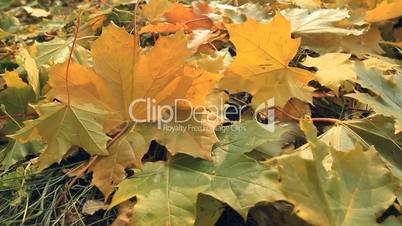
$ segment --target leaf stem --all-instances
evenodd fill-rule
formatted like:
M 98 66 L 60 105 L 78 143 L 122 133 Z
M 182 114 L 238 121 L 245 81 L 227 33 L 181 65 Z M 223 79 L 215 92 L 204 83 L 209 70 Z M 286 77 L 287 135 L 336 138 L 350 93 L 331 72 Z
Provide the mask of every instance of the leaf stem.
M 29 117 L 34 118 L 38 115 L 35 113 L 31 113 L 25 114 L 21 113 L 19 114 L 10 114 L 10 115 L 12 118 L 21 117 Z M 5 114 L 7 115 L 2 115 L 0 116 L 0 120 L 4 120 L 8 118 L 10 118 L 9 115 Z
M 207 17 L 199 17 L 201 18 L 197 18 L 189 20 L 183 22 L 183 24 L 186 24 L 200 21 L 204 20 L 208 20 L 211 18 Z
M 134 12 L 132 24 L 134 32 L 134 40 L 136 43 L 137 27 L 137 14 L 140 3 L 141 5 L 142 0 L 137 0 L 134 10 Z M 136 44 L 135 42 L 134 45 Z
M 314 122 L 325 122 L 335 124 L 339 122 L 340 122 L 340 120 L 333 118 L 312 118 L 310 119 Z M 302 119 L 292 115 L 287 112 L 284 111 L 278 107 L 275 107 L 275 109 L 285 114 L 292 119 L 297 120 L 295 121 L 300 121 L 304 119 Z
M 69 69 L 72 58 L 72 56 L 77 39 L 79 31 L 81 19 L 82 11 L 82 9 L 80 8 L 78 13 L 76 25 L 74 33 L 74 36 L 67 63 L 65 78 L 66 84 L 67 101 L 67 105 L 70 105 L 70 93 L 68 81 L 69 75 Z

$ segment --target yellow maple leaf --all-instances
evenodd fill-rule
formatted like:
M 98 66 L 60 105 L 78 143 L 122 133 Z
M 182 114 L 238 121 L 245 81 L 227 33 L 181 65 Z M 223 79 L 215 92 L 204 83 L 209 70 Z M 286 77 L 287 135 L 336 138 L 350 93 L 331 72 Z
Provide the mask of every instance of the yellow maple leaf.
M 249 75 L 253 75 L 284 68 L 286 68 L 296 53 L 300 45 L 301 39 L 292 39 L 290 36 L 290 24 L 281 14 L 277 14 L 271 23 L 263 24 L 249 18 L 244 24 L 228 24 L 226 27 L 230 35 L 230 39 L 234 44 L 238 53 L 233 63 L 229 67 L 229 71 L 234 71 L 244 76 Z
M 172 4 L 170 1 L 166 0 L 151 0 L 150 2 L 143 7 L 143 13 L 146 18 L 151 21 L 157 19 L 163 15 L 169 8 Z
M 23 88 L 27 86 L 28 85 L 24 82 L 22 80 L 19 76 L 17 72 L 15 71 L 6 71 L 3 77 L 8 87 L 21 88 Z
M 226 25 L 230 35 L 230 39 L 236 47 L 237 54 L 233 62 L 229 66 L 224 77 L 220 83 L 221 88 L 227 89 L 232 92 L 248 91 L 253 95 L 253 105 L 260 104 L 266 99 L 274 97 L 277 105 L 281 106 L 285 105 L 288 99 L 292 97 L 296 97 L 304 101 L 311 102 L 311 95 L 305 86 L 307 82 L 313 79 L 313 75 L 309 72 L 301 69 L 287 66 L 296 54 L 300 45 L 301 39 L 295 39 L 291 38 L 291 27 L 289 22 L 281 14 L 277 14 L 271 23 L 263 24 L 249 18 L 245 23 L 237 25 Z
M 336 53 L 328 53 L 316 58 L 308 57 L 303 63 L 304 65 L 309 66 L 313 66 L 317 68 L 316 76 L 319 82 L 323 85 L 331 89 L 338 94 L 338 88 L 342 85 L 344 81 L 349 80 L 353 81 L 356 80 L 357 76 L 353 69 L 353 63 L 349 59 L 352 54 Z
M 366 17 L 368 22 L 377 22 L 386 20 L 398 17 L 402 15 L 402 1 L 398 0 L 391 2 L 387 0 L 384 0 L 373 9 L 368 11 L 367 10 Z

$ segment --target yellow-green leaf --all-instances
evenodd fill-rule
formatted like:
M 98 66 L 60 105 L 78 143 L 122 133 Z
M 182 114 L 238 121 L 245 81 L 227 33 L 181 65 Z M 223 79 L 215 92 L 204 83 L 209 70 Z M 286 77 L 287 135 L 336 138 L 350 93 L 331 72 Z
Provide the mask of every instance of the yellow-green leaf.
M 359 92 L 353 93 L 347 95 L 356 99 L 361 102 L 367 104 L 374 109 L 377 113 L 394 118 L 395 120 L 395 133 L 399 133 L 402 129 L 402 98 L 400 98 L 402 95 L 402 75 L 398 72 L 393 75 L 388 79 L 385 78 L 382 72 L 377 69 L 368 69 L 361 65 L 362 64 L 357 64 L 355 68 L 358 78 L 357 82 L 363 87 L 371 90 L 375 94 L 371 95 L 369 93 Z
M 40 105 L 35 107 L 40 117 L 34 120 L 26 121 L 25 126 L 10 137 L 18 140 L 19 142 L 24 143 L 40 138 L 46 145 L 39 158 L 39 168 L 43 169 L 54 163 L 60 162 L 63 157 L 72 146 L 78 146 L 84 148 L 89 154 L 107 155 L 106 143 L 109 138 L 104 134 L 101 122 L 109 115 L 108 113 L 89 106 L 70 106 L 58 103 L 49 103 Z
M 172 226 L 193 225 L 195 220 L 195 215 L 197 196 L 201 193 L 209 195 L 229 205 L 245 217 L 249 208 L 259 201 L 272 201 L 284 198 L 277 191 L 276 183 L 277 179 L 276 170 L 260 163 L 254 159 L 244 155 L 263 143 L 278 141 L 288 129 L 278 126 L 275 133 L 271 133 L 265 130 L 252 120 L 242 125 L 227 127 L 220 136 L 222 140 L 215 146 L 212 162 L 183 155 L 177 155 L 167 162 L 145 163 L 142 169 L 136 171 L 134 177 L 123 181 L 114 196 L 111 205 L 114 206 L 135 196 L 138 200 L 133 209 L 133 216 L 131 225 L 168 225 Z M 259 134 L 251 140 L 243 134 Z
M 348 152 L 343 152 L 337 151 L 318 140 L 314 139 L 309 141 L 313 158 L 305 154 L 297 153 L 278 158 L 278 164 L 281 181 L 280 189 L 285 195 L 287 200 L 294 204 L 297 209 L 297 214 L 311 224 L 321 226 L 339 226 L 376 225 L 376 216 L 386 210 L 389 205 L 393 203 L 396 197 L 395 193 L 398 185 L 396 180 L 374 149 L 375 148 L 371 148 L 365 153 L 360 145 L 356 145 L 356 147 Z

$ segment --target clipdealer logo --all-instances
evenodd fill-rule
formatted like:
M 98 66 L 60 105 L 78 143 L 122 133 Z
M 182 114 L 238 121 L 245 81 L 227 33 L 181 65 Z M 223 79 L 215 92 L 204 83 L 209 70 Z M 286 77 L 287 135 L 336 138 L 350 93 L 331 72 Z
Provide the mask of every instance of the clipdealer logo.
M 143 98 L 141 99 L 137 99 L 131 102 L 129 106 L 129 115 L 132 121 L 139 123 L 145 123 L 147 122 L 156 123 L 158 129 L 162 129 L 164 125 L 173 122 L 179 124 L 188 122 L 189 120 L 199 123 L 205 122 L 210 123 L 215 123 L 222 120 L 218 115 L 223 116 L 223 121 L 228 120 L 230 114 L 240 116 L 239 121 L 241 121 L 241 113 L 244 107 L 237 108 L 234 112 L 232 107 L 230 112 L 226 110 L 232 106 L 224 104 L 224 100 L 220 100 L 221 102 L 219 106 L 223 106 L 221 110 L 216 106 L 210 106 L 206 107 L 201 105 L 193 106 L 190 100 L 184 99 L 176 99 L 173 105 L 159 105 L 155 99 L 149 98 Z M 256 107 L 254 115 L 254 119 L 260 127 L 270 132 L 274 132 L 275 128 L 275 111 L 273 108 L 275 104 L 274 98 L 270 98 Z M 134 111 L 139 107 L 145 109 L 146 114 L 146 118 L 137 118 Z M 187 112 L 185 116 L 181 115 L 179 118 L 176 113 L 182 109 L 181 106 L 187 106 L 187 109 L 192 109 Z M 266 115 L 264 124 L 258 120 L 258 112 L 264 111 Z
M 254 118 L 255 120 L 261 127 L 270 132 L 274 132 L 275 130 L 275 111 L 274 106 L 275 108 L 275 102 L 274 98 L 270 98 L 262 103 L 256 107 L 254 115 Z M 262 111 L 265 111 L 266 113 L 266 118 L 267 122 L 265 123 L 261 123 L 258 119 L 258 113 Z

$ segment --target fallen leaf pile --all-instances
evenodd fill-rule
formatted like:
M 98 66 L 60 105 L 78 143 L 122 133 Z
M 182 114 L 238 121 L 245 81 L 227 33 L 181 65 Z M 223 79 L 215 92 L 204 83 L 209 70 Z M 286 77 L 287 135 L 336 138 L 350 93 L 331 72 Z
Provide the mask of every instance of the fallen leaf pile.
M 223 212 L 230 209 L 238 214 L 241 221 L 254 220 L 256 225 L 315 225 L 320 226 L 401 225 L 402 157 L 402 16 L 402 0 L 363 1 L 291 0 L 250 2 L 244 1 L 189 1 L 150 0 L 145 1 L 113 1 L 85 2 L 75 5 L 68 16 L 59 10 L 35 1 L 27 5 L 18 1 L 0 3 L 0 8 L 8 9 L 0 17 L 0 67 L 2 74 L 0 78 L 0 188 L 10 189 L 8 179 L 13 175 L 22 173 L 26 178 L 61 168 L 69 177 L 55 205 L 65 204 L 72 186 L 86 178 L 91 181 L 87 186 L 98 191 L 98 196 L 88 196 L 80 214 L 68 209 L 69 220 L 115 210 L 114 225 L 164 225 L 175 226 L 198 225 L 222 225 Z M 261 211 L 268 205 L 278 206 L 284 201 L 291 209 L 279 224 L 270 211 Z M 37 196 L 28 196 L 24 178 L 13 205 L 28 205 Z M 35 213 L 27 211 L 17 222 L 35 225 Z M 396 213 L 387 214 L 392 207 Z M 281 214 L 286 210 L 276 207 Z

